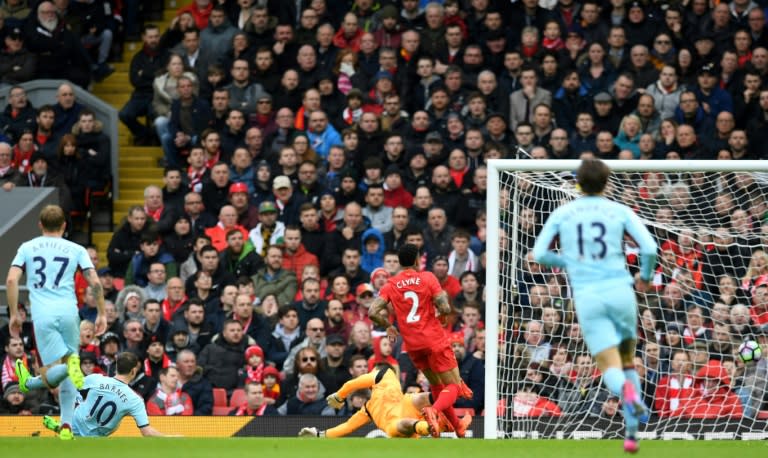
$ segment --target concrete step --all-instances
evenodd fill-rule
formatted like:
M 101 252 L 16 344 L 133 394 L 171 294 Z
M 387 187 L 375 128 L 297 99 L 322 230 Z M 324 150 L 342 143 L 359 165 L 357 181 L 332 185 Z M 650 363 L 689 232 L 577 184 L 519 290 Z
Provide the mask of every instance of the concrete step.
M 162 180 L 162 169 L 155 167 L 151 168 L 141 167 L 134 168 L 124 167 L 120 167 L 120 177 L 122 182 L 124 178 L 151 178 L 157 180 Z
M 99 97 L 112 94 L 121 94 L 125 93 L 129 95 L 133 92 L 133 88 L 130 83 L 126 73 L 121 74 L 126 76 L 114 74 L 104 81 L 103 82 L 94 84 L 92 93 Z
M 108 262 L 106 253 L 113 234 L 109 232 L 92 232 L 92 244 L 95 245 L 99 254 L 99 267 L 108 267 Z
M 135 205 L 141 206 L 145 205 L 143 199 L 122 199 L 122 198 L 114 203 L 114 212 L 119 213 L 126 214 L 129 208 Z
M 121 155 L 119 162 L 121 169 L 124 167 L 135 168 L 152 168 L 157 167 L 157 159 L 153 157 L 136 156 L 130 157 L 126 157 Z M 122 191 L 121 194 L 122 197 Z
M 157 158 L 162 157 L 162 148 L 158 146 L 159 147 L 147 147 L 129 146 L 125 146 L 120 149 L 120 157 L 152 157 Z
M 120 194 L 121 200 L 125 199 L 128 200 L 143 200 L 143 189 L 132 189 L 122 190 L 122 188 Z
M 142 190 L 149 185 L 153 185 L 162 186 L 162 179 L 149 177 L 144 177 L 140 178 L 121 178 L 119 182 L 121 191 L 124 189 L 132 189 L 136 190 L 138 189 Z

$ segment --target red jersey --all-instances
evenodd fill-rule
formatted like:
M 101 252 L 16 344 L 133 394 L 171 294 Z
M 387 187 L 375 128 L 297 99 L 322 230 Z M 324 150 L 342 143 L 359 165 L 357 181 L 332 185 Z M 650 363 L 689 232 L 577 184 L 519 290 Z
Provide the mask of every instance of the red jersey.
M 437 310 L 433 304 L 434 297 L 442 291 L 438 280 L 431 272 L 425 271 L 420 272 L 410 269 L 406 269 L 390 279 L 380 290 L 380 297 L 392 304 L 399 327 L 400 333 L 408 350 L 416 350 L 434 347 L 447 341 L 445 332 L 437 316 Z

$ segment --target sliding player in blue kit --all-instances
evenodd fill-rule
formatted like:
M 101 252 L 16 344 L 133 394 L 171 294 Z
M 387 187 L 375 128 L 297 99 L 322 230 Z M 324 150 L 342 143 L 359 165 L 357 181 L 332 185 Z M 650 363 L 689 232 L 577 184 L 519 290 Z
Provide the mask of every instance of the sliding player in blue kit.
M 19 388 L 23 393 L 36 389 L 59 387 L 59 399 L 62 423 L 60 438 L 65 440 L 72 439 L 71 423 L 78 389 L 83 386 L 84 376 L 80 368 L 79 351 L 79 319 L 74 279 L 77 269 L 81 269 L 97 301 L 96 335 L 105 333 L 107 325 L 104 309 L 103 288 L 89 256 L 85 248 L 62 237 L 66 227 L 64 211 L 58 206 L 50 204 L 42 209 L 38 222 L 43 235 L 21 244 L 9 270 L 6 283 L 10 317 L 9 327 L 11 335 L 18 337 L 22 324 L 18 309 L 19 285 L 22 274 L 26 272 L 26 285 L 29 291 L 32 319 L 38 354 L 43 363 L 38 377 L 31 377 L 27 368 L 21 360 L 16 361 L 16 374 L 19 378 Z
M 93 374 L 86 377 L 84 385 L 81 390 L 82 397 L 75 410 L 72 425 L 72 432 L 79 437 L 105 437 L 111 435 L 119 426 L 123 418 L 128 415 L 132 417 L 143 436 L 166 436 L 150 426 L 144 401 L 128 384 L 136 377 L 140 369 L 139 359 L 135 354 L 128 352 L 117 354 L 116 361 L 117 376 L 109 377 L 99 374 Z M 60 434 L 61 426 L 56 420 L 46 415 L 43 422 L 45 427 Z
M 533 250 L 535 261 L 540 264 L 565 268 L 573 292 L 576 314 L 589 350 L 595 358 L 607 389 L 622 400 L 626 431 L 624 450 L 631 453 L 638 452 L 637 432 L 639 421 L 647 421 L 649 411 L 640 398 L 641 384 L 633 362 L 637 337 L 637 307 L 632 277 L 626 266 L 626 258 L 623 249 L 625 232 L 634 239 L 640 250 L 640 274 L 635 283 L 638 290 L 645 291 L 654 272 L 657 246 L 652 236 L 641 221 L 630 208 L 607 199 L 603 195 L 611 170 L 604 162 L 594 159 L 583 160 L 577 172 L 577 182 L 585 195 L 556 209 L 548 219 L 538 237 Z M 557 241 L 560 250 L 551 249 Z

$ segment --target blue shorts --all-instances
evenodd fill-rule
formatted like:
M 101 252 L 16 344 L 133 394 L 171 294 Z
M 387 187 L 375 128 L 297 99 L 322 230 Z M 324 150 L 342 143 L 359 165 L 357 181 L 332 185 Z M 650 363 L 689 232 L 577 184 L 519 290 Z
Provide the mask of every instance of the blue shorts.
M 49 365 L 61 358 L 65 356 L 73 353 L 77 355 L 79 350 L 80 320 L 76 309 L 68 311 L 70 313 L 50 314 L 42 314 L 39 316 L 33 316 L 33 324 L 37 349 L 44 366 Z
M 635 295 L 633 286 L 625 280 L 602 281 L 598 288 L 574 291 L 575 309 L 582 332 L 584 340 L 593 356 L 609 348 L 618 346 L 620 342 L 630 339 L 636 340 L 638 315 Z

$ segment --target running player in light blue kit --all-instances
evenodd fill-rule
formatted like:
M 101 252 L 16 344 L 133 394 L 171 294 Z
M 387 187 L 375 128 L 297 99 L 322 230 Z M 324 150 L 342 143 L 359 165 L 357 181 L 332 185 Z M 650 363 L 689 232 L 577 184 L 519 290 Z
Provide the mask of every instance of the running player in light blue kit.
M 79 320 L 74 280 L 77 269 L 81 269 L 97 300 L 98 316 L 96 322 L 96 334 L 101 335 L 106 329 L 103 289 L 97 274 L 85 248 L 63 238 L 66 223 L 63 210 L 55 205 L 48 205 L 41 210 L 39 224 L 43 235 L 22 244 L 12 262 L 6 282 L 10 316 L 9 328 L 12 336 L 18 337 L 22 324 L 18 309 L 19 284 L 22 274 L 26 271 L 26 283 L 30 297 L 32 318 L 38 353 L 43 363 L 38 377 L 30 377 L 27 369 L 21 360 L 15 361 L 20 390 L 25 393 L 32 389 L 60 386 L 59 398 L 63 428 L 60 437 L 64 439 L 72 439 L 70 427 L 78 389 L 83 386 L 84 379 L 78 354 L 79 346 Z
M 565 268 L 572 288 L 577 316 L 587 345 L 603 375 L 603 381 L 611 393 L 622 398 L 626 430 L 624 450 L 633 454 L 638 451 L 637 433 L 639 421 L 647 421 L 648 410 L 638 394 L 641 390 L 640 380 L 633 363 L 637 334 L 637 309 L 632 277 L 627 269 L 623 245 L 625 233 L 629 234 L 640 247 L 640 276 L 634 283 L 638 290 L 646 291 L 654 271 L 657 247 L 653 237 L 630 208 L 602 197 L 610 172 L 609 167 L 600 160 L 588 159 L 583 161 L 577 172 L 577 180 L 585 196 L 557 208 L 548 219 L 538 237 L 533 250 L 534 259 L 540 264 Z M 559 252 L 551 249 L 553 243 L 559 239 Z
M 93 374 L 86 377 L 84 387 L 80 390 L 83 397 L 75 410 L 72 426 L 72 430 L 75 436 L 88 437 L 103 437 L 111 435 L 119 426 L 123 418 L 127 415 L 132 416 L 143 436 L 165 436 L 150 426 L 144 401 L 129 385 L 140 370 L 139 361 L 135 354 L 128 352 L 123 352 L 116 357 L 117 376 L 109 377 L 99 374 Z M 60 434 L 61 426 L 53 417 L 45 416 L 43 422 L 45 427 Z

